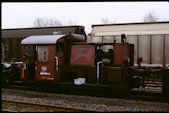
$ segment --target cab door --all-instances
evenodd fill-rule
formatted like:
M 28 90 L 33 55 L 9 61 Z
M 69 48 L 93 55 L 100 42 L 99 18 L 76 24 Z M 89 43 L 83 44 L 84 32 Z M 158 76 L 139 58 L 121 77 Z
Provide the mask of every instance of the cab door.
M 38 57 L 36 73 L 36 80 L 39 81 L 54 81 L 55 73 L 55 64 L 56 66 L 55 59 L 55 55 L 56 49 L 55 47 L 57 46 L 53 45 L 37 45 L 37 51 Z
M 22 49 L 23 51 L 22 50 L 23 60 L 23 67 L 21 69 L 21 80 L 27 80 L 34 81 L 35 79 L 35 69 L 36 55 L 36 46 L 34 45 L 24 45 Z

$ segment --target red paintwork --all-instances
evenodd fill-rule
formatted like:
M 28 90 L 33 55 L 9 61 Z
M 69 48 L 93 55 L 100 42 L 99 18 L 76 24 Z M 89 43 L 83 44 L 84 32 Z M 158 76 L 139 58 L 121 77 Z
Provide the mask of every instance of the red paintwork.
M 125 57 L 129 57 L 130 59 L 131 60 L 132 60 L 131 55 L 132 57 L 132 53 L 130 52 L 132 48 L 130 47 L 133 45 L 129 44 L 114 44 L 114 65 L 119 66 L 123 66 L 123 60 Z
M 25 80 L 26 78 L 26 70 L 24 70 L 24 64 L 23 64 L 21 68 L 21 71 L 20 76 L 21 80 Z M 22 46 L 22 62 L 24 63 L 25 61 L 24 60 L 24 56 L 23 58 L 24 54 L 24 46 Z
M 86 65 L 90 66 L 94 65 L 95 51 L 95 46 L 93 45 L 72 45 L 71 50 L 71 55 L 70 64 L 73 65 Z
M 38 62 L 37 67 L 36 73 L 35 80 L 42 81 L 48 81 L 51 80 L 49 81 L 54 80 L 55 74 L 55 63 L 53 62 Z M 51 74 L 49 75 L 40 75 L 40 72 L 46 72 Z M 43 71 L 41 70 L 43 65 L 44 66 L 48 69 L 45 71 Z M 46 79 L 48 78 L 54 78 L 52 79 Z
M 24 70 L 24 66 L 21 67 L 21 72 L 20 76 L 21 80 L 25 80 L 26 78 L 26 70 Z

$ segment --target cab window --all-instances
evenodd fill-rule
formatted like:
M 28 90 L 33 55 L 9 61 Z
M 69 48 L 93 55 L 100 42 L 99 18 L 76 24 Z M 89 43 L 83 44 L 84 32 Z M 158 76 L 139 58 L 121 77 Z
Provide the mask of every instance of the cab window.
M 63 57 L 64 53 L 64 43 L 62 42 L 58 42 L 56 45 L 56 56 L 59 57 Z
M 48 62 L 48 46 L 46 45 L 38 45 L 37 52 L 38 50 L 38 61 L 43 62 Z

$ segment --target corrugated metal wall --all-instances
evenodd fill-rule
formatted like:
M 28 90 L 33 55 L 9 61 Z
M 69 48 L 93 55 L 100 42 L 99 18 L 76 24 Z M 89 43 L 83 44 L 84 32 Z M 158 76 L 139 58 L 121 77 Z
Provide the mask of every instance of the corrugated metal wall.
M 166 59 L 166 63 L 169 64 L 169 35 L 165 35 L 165 53 Z

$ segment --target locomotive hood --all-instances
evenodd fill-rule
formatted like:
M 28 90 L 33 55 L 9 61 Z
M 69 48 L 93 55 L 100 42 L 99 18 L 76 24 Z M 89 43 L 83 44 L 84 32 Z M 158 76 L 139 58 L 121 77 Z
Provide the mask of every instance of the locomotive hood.
M 21 41 L 21 44 L 56 44 L 57 40 L 67 35 L 36 35 L 34 36 L 30 36 L 26 38 Z

